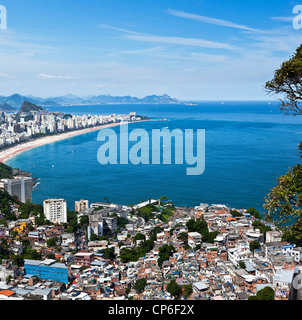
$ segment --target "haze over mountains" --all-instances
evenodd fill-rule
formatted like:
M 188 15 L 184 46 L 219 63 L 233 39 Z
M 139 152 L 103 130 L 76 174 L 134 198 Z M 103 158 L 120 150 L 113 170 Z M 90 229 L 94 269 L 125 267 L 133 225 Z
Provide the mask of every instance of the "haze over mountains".
M 1 110 L 1 106 L 12 107 L 16 109 L 20 108 L 24 101 L 27 101 L 36 105 L 44 107 L 49 106 L 56 106 L 85 105 L 108 104 L 181 104 L 185 103 L 177 99 L 173 98 L 166 94 L 160 96 L 156 95 L 151 95 L 140 99 L 140 98 L 129 96 L 116 96 L 106 95 L 90 96 L 82 98 L 74 95 L 70 94 L 63 96 L 47 98 L 43 98 L 37 97 L 31 95 L 25 96 L 18 94 L 14 94 L 10 96 L 0 96 L 0 112 Z

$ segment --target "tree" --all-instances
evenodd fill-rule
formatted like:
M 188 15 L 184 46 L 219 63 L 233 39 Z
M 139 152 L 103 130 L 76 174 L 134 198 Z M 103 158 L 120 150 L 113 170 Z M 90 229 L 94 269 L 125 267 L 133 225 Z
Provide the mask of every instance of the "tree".
M 116 256 L 114 247 L 110 247 L 112 248 L 108 248 L 101 250 L 101 253 L 103 253 L 103 257 L 106 259 L 108 259 L 112 261 L 114 260 Z
M 157 237 L 157 233 L 159 233 L 163 231 L 163 228 L 158 226 L 157 226 L 151 230 L 150 233 L 150 239 L 154 241 L 156 241 Z
M 243 269 L 247 268 L 246 267 L 246 265 L 244 261 L 240 261 L 239 263 L 239 267 Z
M 188 284 L 190 285 L 184 285 L 183 288 L 183 296 L 186 298 L 188 298 L 192 293 L 193 292 L 192 285 Z
M 199 218 L 195 221 L 194 219 L 190 219 L 186 224 L 187 228 L 188 228 L 188 232 L 198 232 L 202 235 L 208 232 L 208 229 L 207 222 Z
M 154 241 L 149 239 L 149 240 L 144 241 L 140 243 L 136 250 L 138 257 L 143 257 L 149 252 L 153 249 L 154 245 Z
M 173 296 L 177 298 L 181 295 L 182 291 L 182 290 L 181 286 L 177 284 L 175 280 L 171 280 L 169 284 L 167 286 L 167 291 Z
M 141 279 L 137 279 L 136 284 L 135 282 L 134 289 L 135 289 L 137 293 L 141 293 L 143 292 L 147 282 L 147 279 L 145 278 L 139 278 Z
M 259 212 L 256 208 L 252 207 L 248 209 L 247 212 L 248 213 L 255 217 L 257 219 L 262 219 L 262 218 Z
M 90 241 L 94 241 L 98 240 L 98 236 L 95 234 L 91 234 L 90 239 Z
M 15 255 L 13 258 L 13 264 L 17 266 L 19 266 L 19 267 L 24 265 L 24 260 L 23 256 L 19 255 Z
M 47 258 L 50 259 L 55 259 L 55 254 L 53 253 L 51 253 L 47 255 Z
M 163 246 L 159 247 L 159 251 L 158 266 L 161 267 L 164 261 L 170 260 L 169 259 L 169 257 L 172 256 L 172 255 L 175 250 L 175 247 L 174 249 L 173 245 L 164 244 Z
M 285 114 L 298 115 L 302 115 L 302 107 L 301 103 L 302 97 L 302 44 L 296 50 L 295 54 L 287 61 L 283 62 L 280 68 L 275 71 L 274 78 L 270 81 L 266 82 L 265 88 L 268 93 L 275 95 L 282 95 L 279 98 L 281 111 L 285 112 Z
M 82 215 L 80 218 L 80 226 L 83 227 L 87 226 L 89 223 L 89 216 L 87 215 Z
M 251 241 L 249 245 L 250 251 L 253 252 L 257 249 L 261 249 L 261 246 L 259 242 L 255 240 L 256 241 Z
M 188 241 L 188 233 L 184 232 L 181 232 L 180 234 L 179 232 L 178 239 L 185 243 L 189 242 Z
M 117 217 L 117 227 L 120 228 L 124 228 L 127 226 L 125 225 L 129 223 L 129 222 L 127 218 L 121 217 Z
M 6 284 L 9 284 L 13 278 L 11 275 L 8 275 L 6 278 Z
M 234 217 L 239 217 L 244 215 L 236 210 L 230 210 L 230 214 Z
M 288 232 L 288 236 L 300 242 L 302 237 L 302 167 L 300 163 L 290 168 L 286 174 L 277 179 L 277 184 L 266 197 L 264 206 L 268 211 L 269 217 L 274 219 L 280 228 Z M 302 107 L 301 103 L 302 97 L 302 45 L 300 45 L 291 59 L 283 63 L 279 69 L 275 71 L 274 79 L 266 83 L 266 87 L 267 91 L 273 94 L 281 95 L 280 101 L 281 103 L 281 109 L 285 114 L 302 115 Z M 300 161 L 302 157 L 302 142 L 299 146 Z
M 269 286 L 267 286 L 257 292 L 256 295 L 257 296 L 251 296 L 247 299 L 250 300 L 274 300 L 274 290 Z
M 301 208 L 302 204 L 302 164 L 297 164 L 284 175 L 277 179 L 278 183 L 271 191 L 265 200 L 265 207 L 268 211 L 274 218 L 277 222 L 280 228 L 284 228 L 287 223 L 292 221 L 293 223 L 290 228 L 292 234 L 298 238 L 301 238 L 302 224 L 302 212 Z
M 54 237 L 49 239 L 45 242 L 47 242 L 47 246 L 49 247 L 53 247 L 56 246 L 59 239 L 58 237 Z
M 145 235 L 141 233 L 137 233 L 133 238 L 133 243 L 134 243 L 138 240 L 145 240 Z
M 120 258 L 123 263 L 127 263 L 131 261 L 134 262 L 138 260 L 138 257 L 137 253 L 135 249 L 123 248 L 120 252 Z

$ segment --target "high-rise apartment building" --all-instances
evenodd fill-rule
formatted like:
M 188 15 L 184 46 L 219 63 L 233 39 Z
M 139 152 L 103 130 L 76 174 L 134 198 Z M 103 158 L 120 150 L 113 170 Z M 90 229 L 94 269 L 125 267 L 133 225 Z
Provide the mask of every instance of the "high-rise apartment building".
M 67 205 L 66 200 L 62 199 L 48 199 L 43 201 L 44 212 L 45 216 L 46 219 L 52 222 L 59 223 L 63 223 L 67 222 Z
M 2 188 L 6 190 L 11 196 L 17 196 L 20 201 L 24 203 L 28 200 L 32 202 L 32 189 L 33 185 L 31 177 L 17 177 L 14 179 L 2 179 L 0 182 L 0 188 Z
M 86 209 L 89 209 L 89 202 L 90 201 L 86 200 L 81 199 L 80 201 L 75 201 L 75 210 L 76 212 L 80 212 Z

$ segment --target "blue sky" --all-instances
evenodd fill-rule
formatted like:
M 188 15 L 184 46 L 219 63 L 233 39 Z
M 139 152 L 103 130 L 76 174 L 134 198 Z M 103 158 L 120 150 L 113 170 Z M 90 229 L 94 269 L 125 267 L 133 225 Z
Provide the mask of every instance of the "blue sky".
M 292 12 L 294 6 L 301 3 L 294 1 L 265 1 L 213 0 L 152 0 L 76 0 L 0 0 L 0 4 L 7 8 L 7 30 L 0 30 L 0 95 L 8 95 L 17 93 L 48 97 L 71 93 L 82 96 L 101 94 L 142 96 L 153 94 L 168 94 L 179 99 L 190 100 L 256 100 L 269 99 L 264 90 L 265 82 L 273 77 L 274 70 L 285 60 L 289 58 L 302 41 L 302 30 L 293 29 L 292 21 L 295 16 Z

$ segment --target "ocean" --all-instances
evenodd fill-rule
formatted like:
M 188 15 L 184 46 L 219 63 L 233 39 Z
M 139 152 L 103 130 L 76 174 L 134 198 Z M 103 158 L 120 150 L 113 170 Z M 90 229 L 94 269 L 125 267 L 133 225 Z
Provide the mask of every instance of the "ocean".
M 48 198 L 66 198 L 69 210 L 74 210 L 74 201 L 86 199 L 92 202 L 102 202 L 106 197 L 110 202 L 127 205 L 135 204 L 148 199 L 166 196 L 178 206 L 194 206 L 204 203 L 212 204 L 221 203 L 238 209 L 254 207 L 263 212 L 264 198 L 277 181 L 277 177 L 286 173 L 288 169 L 300 161 L 297 148 L 302 138 L 302 117 L 283 116 L 279 110 L 276 102 L 259 101 L 239 102 L 199 102 L 195 105 L 110 105 L 49 107 L 48 111 L 59 111 L 75 114 L 125 114 L 132 112 L 155 119 L 168 118 L 169 122 L 155 121 L 129 124 L 129 131 L 139 128 L 144 129 L 149 133 L 154 129 L 166 127 L 170 130 L 177 129 L 205 129 L 205 170 L 202 175 L 194 176 L 186 175 L 187 164 L 180 165 L 176 164 L 125 165 L 101 165 L 96 158 L 101 144 L 97 139 L 98 132 L 92 132 L 33 149 L 25 152 L 8 161 L 8 165 L 31 172 L 33 176 L 39 178 L 40 182 L 33 191 L 33 202 L 41 203 Z M 119 127 L 112 128 L 119 134 Z

